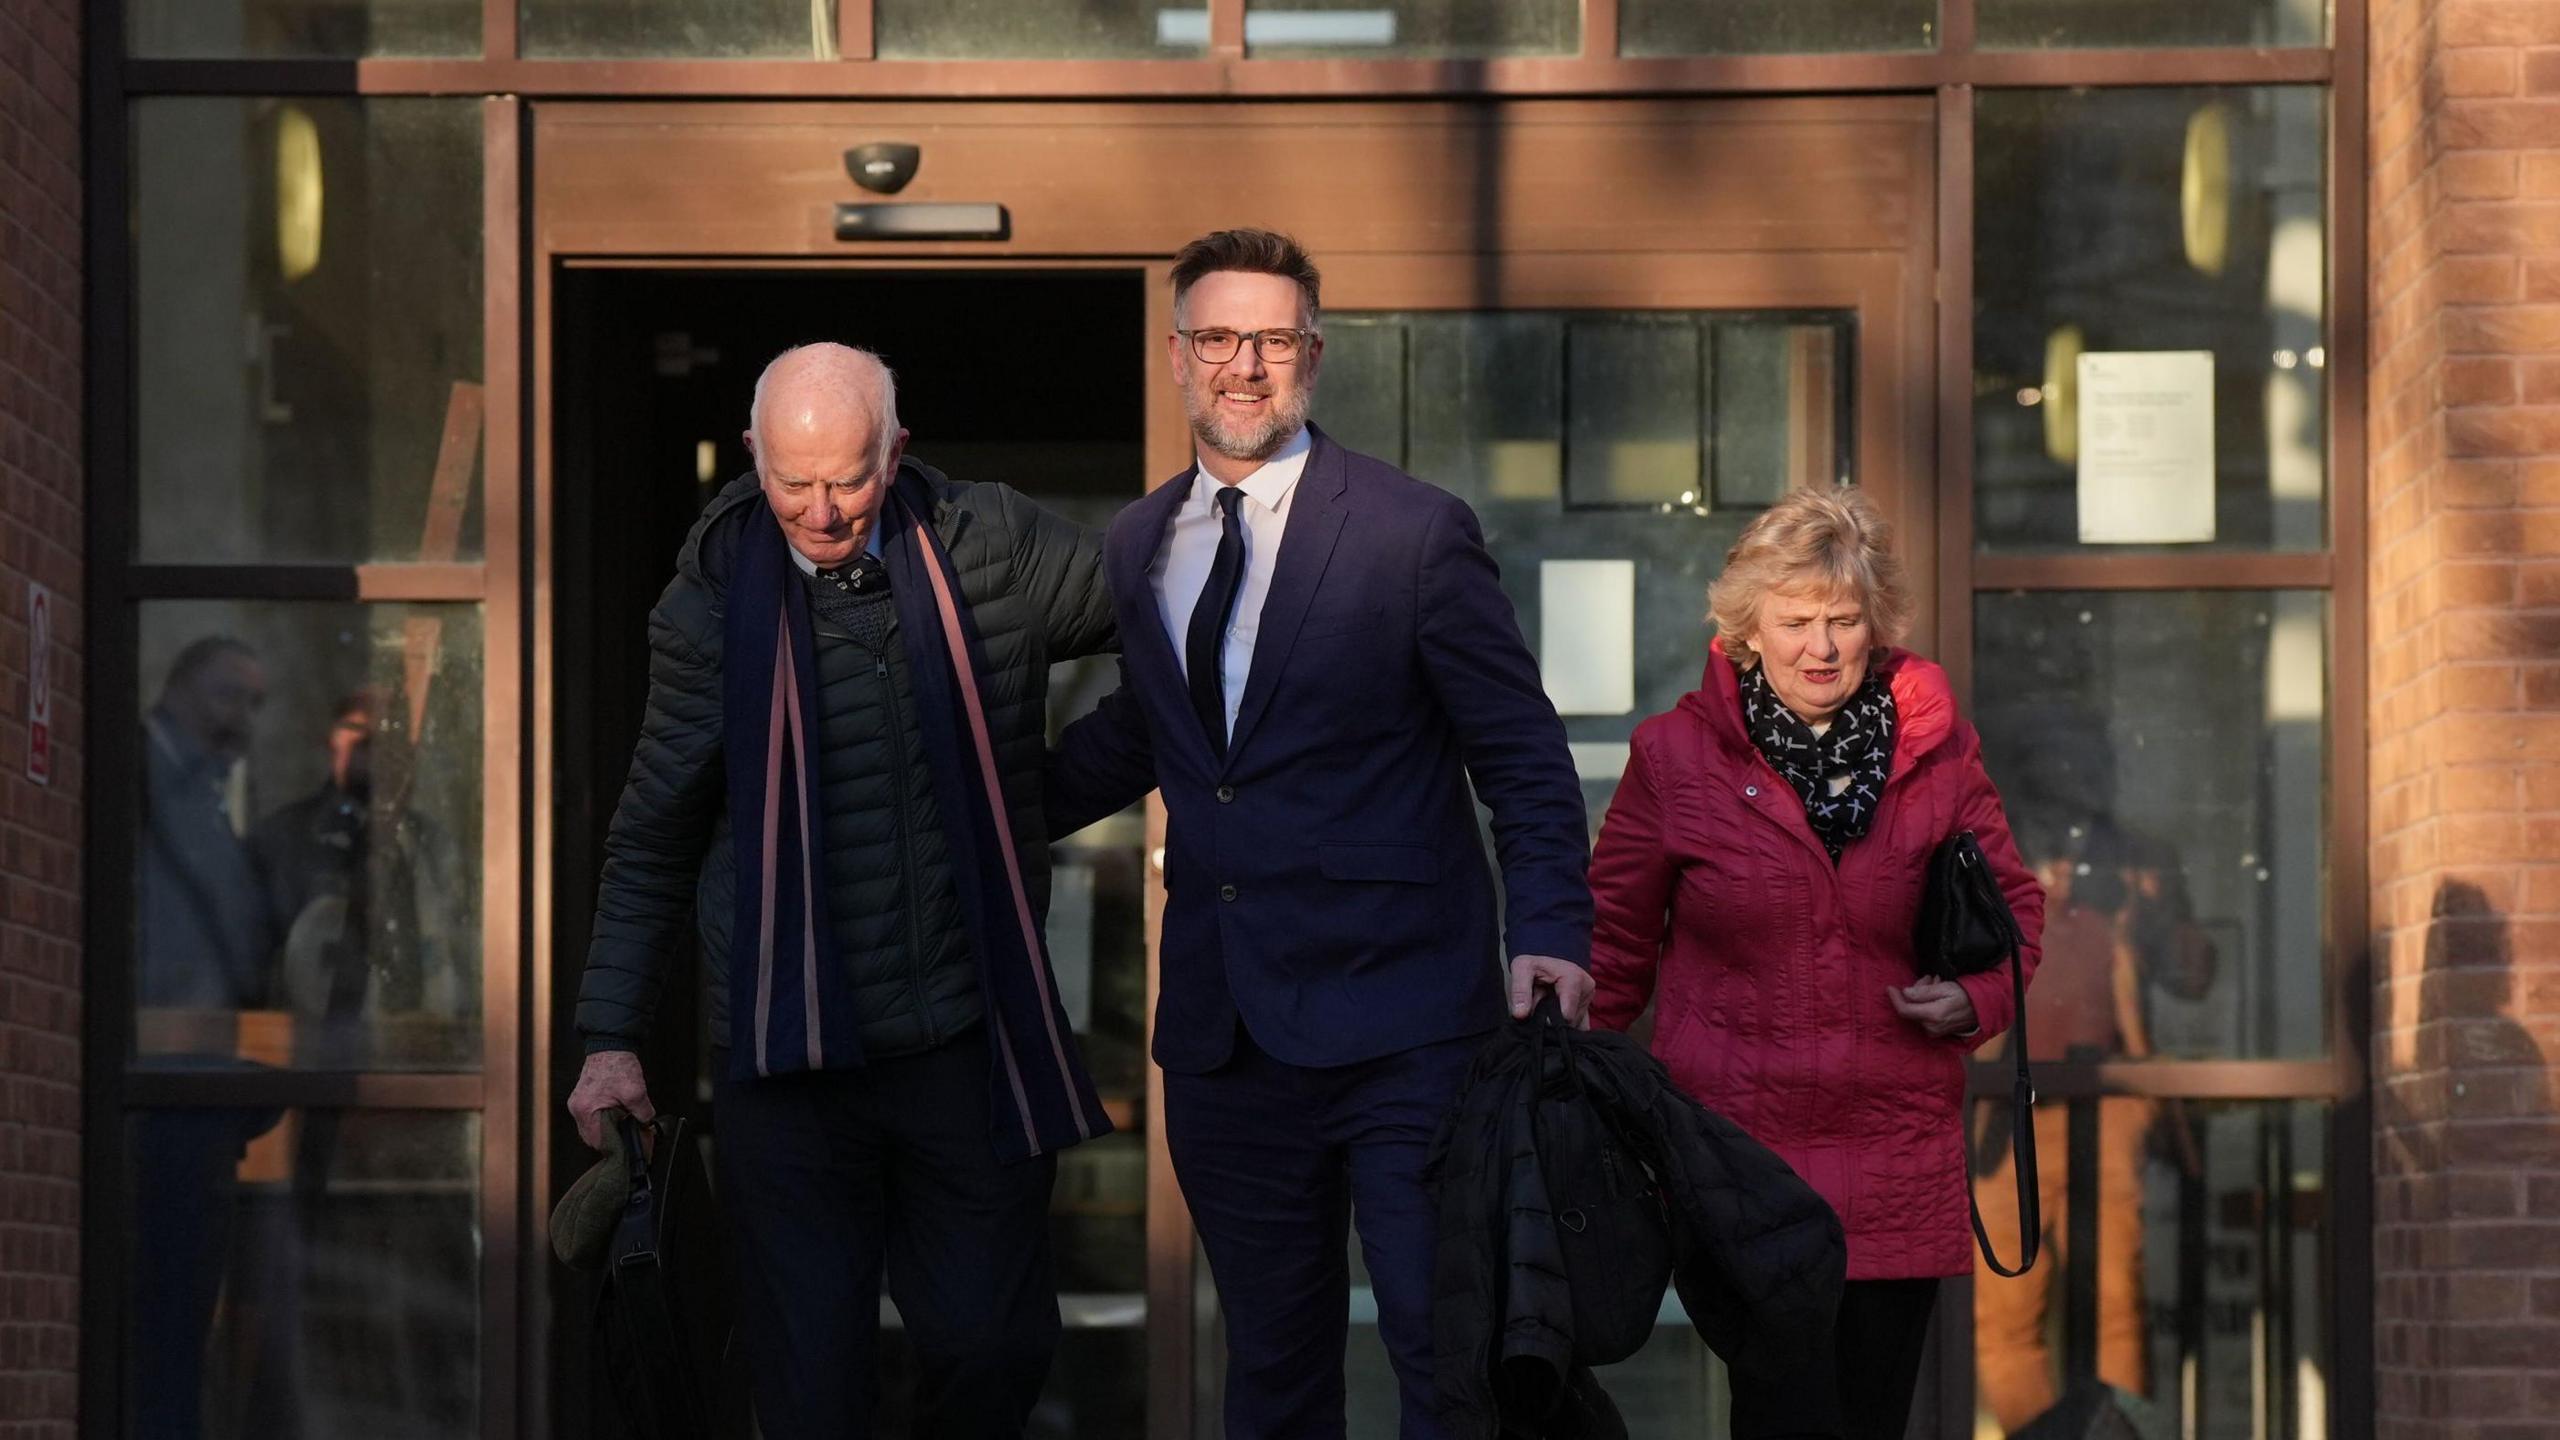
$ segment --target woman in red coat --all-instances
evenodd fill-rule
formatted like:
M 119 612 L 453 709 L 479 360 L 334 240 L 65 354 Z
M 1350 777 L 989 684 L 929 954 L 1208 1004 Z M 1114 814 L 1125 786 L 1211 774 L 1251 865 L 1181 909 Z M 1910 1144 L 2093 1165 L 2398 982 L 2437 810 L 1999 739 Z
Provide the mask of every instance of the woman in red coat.
M 1939 1279 L 1970 1272 L 1964 1056 L 2008 1026 L 2014 1004 L 2005 973 L 1941 982 L 1915 974 L 1913 931 L 1929 856 L 1951 834 L 1974 831 L 2022 925 L 2029 973 L 2038 959 L 2043 893 L 2020 859 L 1972 726 L 1961 719 L 1942 669 L 1895 647 L 1912 605 L 1881 514 L 1858 491 L 1798 490 L 1752 523 L 1733 548 L 1710 597 L 1717 632 L 1701 688 L 1635 730 L 1629 764 L 1594 851 L 1593 1023 L 1622 1030 L 1655 1003 L 1654 1050 L 1683 1089 L 1772 1148 L 1831 1203 L 1845 1227 L 1849 1268 L 1834 1357 L 1812 1357 L 1797 1385 L 1734 1387 L 1732 1432 L 1740 1440 L 1787 1434 L 1902 1437 Z

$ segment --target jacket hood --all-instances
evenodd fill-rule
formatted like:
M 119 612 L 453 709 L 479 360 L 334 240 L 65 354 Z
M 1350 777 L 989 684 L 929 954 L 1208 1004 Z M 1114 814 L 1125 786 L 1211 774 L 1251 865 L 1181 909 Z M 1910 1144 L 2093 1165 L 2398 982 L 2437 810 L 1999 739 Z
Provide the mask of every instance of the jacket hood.
M 1905 649 L 1879 646 L 1869 661 L 1871 671 L 1883 677 L 1892 695 L 1901 729 L 1895 747 L 1893 774 L 1899 774 L 1955 735 L 1958 713 L 1951 682 L 1940 665 Z M 1721 749 L 1746 760 L 1758 754 L 1742 720 L 1738 667 L 1727 657 L 1720 637 L 1711 643 L 1700 687 L 1684 696 L 1675 708 L 1703 727 Z

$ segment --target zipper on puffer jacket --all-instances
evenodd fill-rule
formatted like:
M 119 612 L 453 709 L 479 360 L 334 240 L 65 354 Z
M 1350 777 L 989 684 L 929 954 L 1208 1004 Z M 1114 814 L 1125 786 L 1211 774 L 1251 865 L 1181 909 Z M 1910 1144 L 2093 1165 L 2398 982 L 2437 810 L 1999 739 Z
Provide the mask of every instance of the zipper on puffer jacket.
M 910 959 L 908 981 L 927 1048 L 941 1043 L 924 982 L 926 963 L 921 912 L 922 898 L 913 851 L 914 827 L 910 789 L 912 766 L 905 734 L 905 716 L 883 648 L 873 651 L 875 677 L 882 687 L 895 761 L 892 770 L 895 793 L 895 840 L 900 860 Z

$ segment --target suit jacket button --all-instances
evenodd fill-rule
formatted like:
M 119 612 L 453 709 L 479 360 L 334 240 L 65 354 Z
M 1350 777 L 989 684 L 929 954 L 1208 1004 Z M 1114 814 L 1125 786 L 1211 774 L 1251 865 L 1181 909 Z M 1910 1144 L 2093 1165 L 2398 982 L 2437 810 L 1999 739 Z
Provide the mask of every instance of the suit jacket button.
M 1758 787 L 1754 786 L 1746 786 L 1745 793 L 1747 797 L 1756 797 L 1758 793 Z
M 1237 887 L 1232 884 L 1223 884 L 1218 891 L 1221 901 L 1232 902 L 1236 900 L 1238 895 Z
M 1216 799 L 1221 803 L 1231 803 L 1235 797 L 1235 788 L 1231 785 L 1220 785 L 1215 792 Z

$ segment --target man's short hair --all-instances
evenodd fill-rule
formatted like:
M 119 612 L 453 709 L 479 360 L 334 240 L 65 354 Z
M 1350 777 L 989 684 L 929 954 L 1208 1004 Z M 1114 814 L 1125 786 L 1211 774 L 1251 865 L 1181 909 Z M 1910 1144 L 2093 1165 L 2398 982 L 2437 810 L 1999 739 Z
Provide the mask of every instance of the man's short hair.
M 1291 280 L 1299 287 L 1310 326 L 1314 324 L 1319 312 L 1320 274 L 1313 261 L 1292 237 L 1276 231 L 1249 227 L 1215 231 L 1192 240 L 1177 254 L 1171 271 L 1174 305 L 1178 316 L 1188 291 L 1205 276 L 1223 271 L 1268 274 Z
M 257 652 L 245 642 L 227 635 L 214 634 L 201 637 L 185 646 L 171 663 L 164 682 L 163 693 L 168 693 L 189 685 L 203 672 L 226 655 L 237 654 L 255 661 Z

